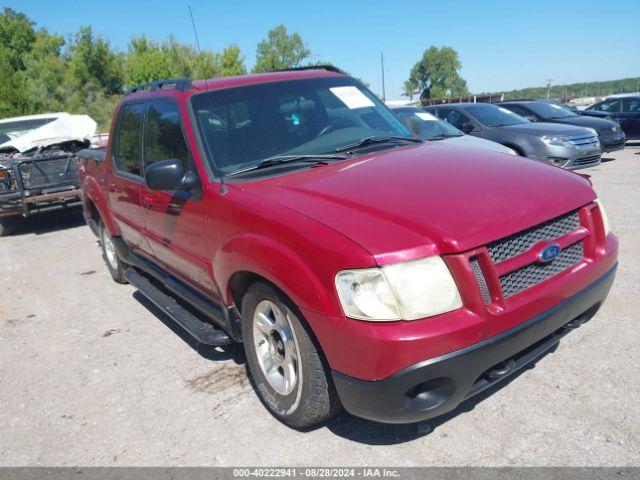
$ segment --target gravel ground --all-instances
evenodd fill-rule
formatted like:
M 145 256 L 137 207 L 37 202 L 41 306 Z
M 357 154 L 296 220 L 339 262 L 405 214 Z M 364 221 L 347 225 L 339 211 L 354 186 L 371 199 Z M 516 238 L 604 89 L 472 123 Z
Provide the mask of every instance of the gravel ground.
M 436 424 L 434 432 L 423 436 L 415 426 L 386 426 L 342 414 L 327 425 L 306 433 L 291 430 L 274 420 L 259 402 L 246 377 L 240 348 L 216 350 L 198 347 L 130 287 L 112 282 L 102 261 L 96 239 L 78 215 L 35 218 L 25 223 L 17 234 L 0 241 L 0 465 L 92 466 L 131 465 L 336 465 L 441 466 L 568 465 L 572 466 L 639 465 L 640 453 L 640 317 L 640 209 L 633 208 L 640 203 L 640 144 L 606 156 L 614 159 L 588 171 L 606 206 L 621 243 L 619 272 L 608 301 L 593 320 L 564 339 L 557 350 L 505 385 L 469 402 Z

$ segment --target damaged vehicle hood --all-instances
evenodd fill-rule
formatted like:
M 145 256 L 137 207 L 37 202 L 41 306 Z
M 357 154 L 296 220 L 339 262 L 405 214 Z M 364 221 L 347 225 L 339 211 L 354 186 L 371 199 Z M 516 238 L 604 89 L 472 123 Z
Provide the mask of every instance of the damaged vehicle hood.
M 96 134 L 97 123 L 87 115 L 74 115 L 64 112 L 45 114 L 11 118 L 0 120 L 0 153 L 17 152 L 23 153 L 35 149 L 63 143 L 68 141 L 81 140 Z

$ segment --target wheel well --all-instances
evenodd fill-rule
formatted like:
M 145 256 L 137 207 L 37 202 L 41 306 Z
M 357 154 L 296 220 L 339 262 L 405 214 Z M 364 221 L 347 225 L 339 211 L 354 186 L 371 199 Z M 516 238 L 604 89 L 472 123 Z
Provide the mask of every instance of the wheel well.
M 101 219 L 99 212 L 97 208 L 93 202 L 89 199 L 86 200 L 86 201 L 88 213 L 89 213 L 90 218 L 97 222 Z
M 513 149 L 518 155 L 522 156 L 526 156 L 522 148 L 516 145 L 509 143 L 503 143 L 503 146 Z
M 243 296 L 252 284 L 258 281 L 262 281 L 271 284 L 268 280 L 252 272 L 246 271 L 239 272 L 236 272 L 232 277 L 229 283 L 229 291 L 234 304 L 239 312 L 240 310 Z

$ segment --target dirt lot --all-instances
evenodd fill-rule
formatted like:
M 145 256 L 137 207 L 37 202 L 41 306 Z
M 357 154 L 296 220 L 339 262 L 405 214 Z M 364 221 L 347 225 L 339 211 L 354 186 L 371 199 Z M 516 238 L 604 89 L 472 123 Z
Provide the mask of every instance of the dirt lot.
M 246 378 L 241 349 L 211 350 L 194 344 L 130 287 L 112 282 L 102 261 L 96 240 L 79 216 L 31 219 L 17 234 L 0 241 L 0 465 L 236 465 L 381 465 L 398 466 L 441 465 L 640 465 L 640 446 L 640 174 L 640 144 L 606 156 L 616 159 L 585 172 L 591 174 L 621 242 L 619 273 L 607 303 L 593 320 L 564 339 L 557 350 L 505 385 L 467 403 L 445 419 L 437 422 L 434 432 L 421 436 L 413 426 L 385 426 L 342 414 L 327 425 L 305 434 L 290 430 L 271 417 L 261 405 Z

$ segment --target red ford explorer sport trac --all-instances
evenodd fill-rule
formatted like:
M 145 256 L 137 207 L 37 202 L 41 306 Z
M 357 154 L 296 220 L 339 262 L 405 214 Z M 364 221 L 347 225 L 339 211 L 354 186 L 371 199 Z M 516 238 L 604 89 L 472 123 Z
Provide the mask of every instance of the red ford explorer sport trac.
M 194 82 L 184 79 L 161 80 L 131 88 L 117 107 L 106 151 L 83 151 L 79 167 L 85 218 L 100 240 L 106 265 L 115 281 L 132 284 L 198 341 L 215 347 L 242 341 L 257 394 L 274 416 L 294 428 L 305 428 L 322 422 L 343 408 L 357 416 L 381 422 L 412 423 L 438 416 L 509 376 L 553 348 L 564 335 L 591 319 L 606 298 L 615 276 L 618 240 L 610 231 L 605 211 L 587 177 L 522 157 L 417 139 L 367 87 L 333 67 L 315 67 Z

